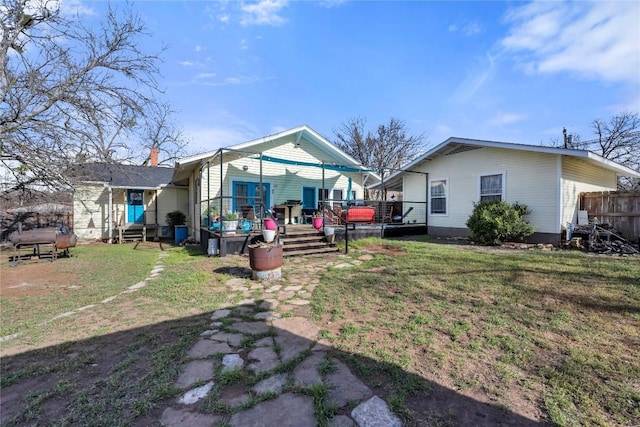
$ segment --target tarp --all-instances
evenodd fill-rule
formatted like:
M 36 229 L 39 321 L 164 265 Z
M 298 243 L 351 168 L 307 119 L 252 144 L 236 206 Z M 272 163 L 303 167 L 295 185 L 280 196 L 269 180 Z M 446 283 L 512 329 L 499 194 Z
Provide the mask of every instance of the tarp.
M 298 166 L 304 166 L 322 168 L 326 170 L 332 170 L 342 172 L 372 172 L 374 171 L 364 168 L 360 168 L 352 166 L 339 165 L 327 163 L 315 163 L 307 162 L 285 159 L 277 158 L 269 156 L 262 156 L 262 161 Z M 259 156 L 251 158 L 258 160 L 261 158 Z

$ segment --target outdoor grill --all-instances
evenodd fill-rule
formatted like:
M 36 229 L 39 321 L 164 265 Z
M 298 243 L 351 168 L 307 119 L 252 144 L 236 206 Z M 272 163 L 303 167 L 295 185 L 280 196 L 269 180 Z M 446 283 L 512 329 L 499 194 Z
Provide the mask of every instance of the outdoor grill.
M 12 260 L 14 267 L 21 258 L 18 253 L 19 249 L 32 248 L 34 252 L 30 255 L 40 258 L 44 254 L 41 247 L 51 246 L 50 256 L 52 261 L 56 259 L 60 255 L 69 255 L 69 248 L 76 246 L 77 238 L 74 233 L 66 234 L 61 232 L 59 228 L 43 228 L 11 233 L 9 239 L 13 246 L 14 252 Z

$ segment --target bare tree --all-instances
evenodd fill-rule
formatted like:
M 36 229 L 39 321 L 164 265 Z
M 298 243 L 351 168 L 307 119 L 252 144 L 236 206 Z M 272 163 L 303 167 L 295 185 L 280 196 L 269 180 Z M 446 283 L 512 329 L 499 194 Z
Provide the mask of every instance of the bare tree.
M 342 150 L 353 157 L 367 167 L 378 173 L 383 180 L 390 173 L 400 168 L 405 164 L 418 156 L 424 147 L 424 135 L 410 135 L 406 127 L 405 122 L 392 117 L 388 123 L 379 125 L 376 132 L 365 131 L 366 120 L 360 117 L 347 120 L 334 133 L 337 139 L 334 143 Z
M 593 119 L 591 126 L 597 139 L 582 141 L 579 135 L 572 135 L 566 144 L 567 148 L 589 150 L 598 154 L 607 159 L 611 160 L 635 170 L 640 171 L 640 116 L 635 112 L 623 111 L 606 121 L 602 119 Z M 623 190 L 640 190 L 640 180 L 623 176 L 618 183 L 619 188 Z M 553 145 L 559 145 L 556 141 Z
M 174 128 L 166 129 L 170 111 L 157 100 L 160 92 L 156 79 L 158 54 L 147 54 L 139 49 L 141 37 L 147 36 L 142 22 L 130 9 L 118 10 L 109 7 L 106 17 L 99 27 L 93 25 L 79 12 L 72 14 L 61 10 L 60 3 L 40 0 L 2 0 L 0 11 L 1 38 L 0 43 L 0 147 L 1 161 L 12 173 L 11 191 L 46 191 L 70 187 L 73 181 L 71 165 L 77 161 L 97 161 L 106 162 L 131 161 L 142 155 L 136 147 L 161 145 L 165 152 L 180 148 L 179 134 Z M 151 134 L 156 136 L 151 140 L 144 139 Z

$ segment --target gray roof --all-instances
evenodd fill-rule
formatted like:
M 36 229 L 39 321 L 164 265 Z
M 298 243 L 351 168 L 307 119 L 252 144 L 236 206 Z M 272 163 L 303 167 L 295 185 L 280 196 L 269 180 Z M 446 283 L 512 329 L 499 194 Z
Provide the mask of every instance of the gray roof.
M 109 185 L 113 187 L 132 188 L 157 188 L 170 184 L 172 180 L 173 168 L 158 166 L 159 167 L 101 163 L 87 163 L 79 165 L 76 169 L 78 179 L 83 182 L 101 182 Z

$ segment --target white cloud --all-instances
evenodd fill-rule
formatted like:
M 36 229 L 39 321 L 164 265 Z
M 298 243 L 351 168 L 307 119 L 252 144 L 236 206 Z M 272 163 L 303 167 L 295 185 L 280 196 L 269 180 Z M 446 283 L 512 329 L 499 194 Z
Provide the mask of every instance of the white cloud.
M 214 73 L 201 73 L 196 76 L 196 79 L 208 79 L 213 78 L 217 75 Z
M 200 45 L 196 45 L 194 48 L 194 51 L 197 52 L 203 51 L 205 49 L 204 47 Z
M 487 121 L 488 123 L 495 126 L 501 126 L 506 125 L 520 121 L 524 120 L 527 116 L 522 114 L 512 113 L 507 113 L 499 112 Z
M 506 21 L 512 25 L 509 35 L 500 42 L 507 51 L 525 55 L 517 58 L 521 66 L 526 70 L 533 73 L 546 73 L 569 72 L 586 78 L 637 83 L 640 72 L 640 3 L 633 1 L 619 1 L 615 2 L 536 2 L 511 10 L 506 16 Z
M 199 65 L 199 64 L 189 61 L 179 61 L 178 64 L 187 67 L 194 67 Z
M 258 129 L 251 123 L 249 123 L 228 111 L 220 110 L 206 112 L 200 116 L 201 122 L 193 122 L 194 116 L 185 116 L 184 134 L 189 142 L 187 149 L 189 155 L 193 155 L 215 150 L 222 147 L 226 147 L 255 139 L 261 135 Z
M 472 36 L 480 33 L 483 31 L 480 25 L 476 23 L 471 23 L 463 27 L 461 31 L 463 35 L 468 36 Z
M 243 15 L 240 21 L 241 25 L 245 26 L 254 25 L 263 25 L 278 26 L 284 24 L 287 20 L 279 15 L 280 10 L 287 5 L 287 0 L 261 0 L 256 3 L 244 4 L 241 7 Z
M 483 32 L 483 28 L 476 22 L 472 22 L 467 24 L 460 28 L 455 24 L 450 24 L 448 28 L 448 32 L 456 32 L 460 31 L 461 34 L 465 36 L 472 36 Z
M 495 58 L 488 52 L 485 59 L 480 59 L 476 60 L 476 64 L 469 70 L 468 70 L 466 79 L 460 84 L 454 93 L 452 99 L 455 102 L 466 102 L 481 88 L 494 72 L 495 64 Z

